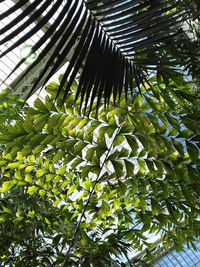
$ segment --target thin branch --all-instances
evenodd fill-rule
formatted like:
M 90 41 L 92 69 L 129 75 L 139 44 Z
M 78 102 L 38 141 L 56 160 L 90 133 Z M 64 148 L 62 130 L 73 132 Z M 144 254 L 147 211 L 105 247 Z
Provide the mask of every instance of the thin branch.
M 94 183 L 91 191 L 90 191 L 88 199 L 82 212 L 80 218 L 76 227 L 75 230 L 74 234 L 72 238 L 71 243 L 66 254 L 66 256 L 65 260 L 63 264 L 63 267 L 64 267 L 67 262 L 68 258 L 68 256 L 74 244 L 75 239 L 78 233 L 82 219 L 84 216 L 87 208 L 90 202 L 91 197 L 95 189 L 96 184 L 98 183 L 101 178 L 101 172 L 104 167 L 105 164 L 108 158 L 114 143 L 116 137 L 119 133 L 122 127 L 122 125 L 121 124 L 117 131 L 108 150 L 107 151 L 106 155 L 101 167 L 100 168 L 96 179 Z

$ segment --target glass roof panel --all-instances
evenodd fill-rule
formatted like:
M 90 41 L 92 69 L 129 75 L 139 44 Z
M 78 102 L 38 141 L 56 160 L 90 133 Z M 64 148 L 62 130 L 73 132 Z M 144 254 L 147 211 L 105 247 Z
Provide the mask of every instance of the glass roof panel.
M 0 58 L 0 90 L 7 88 L 11 84 L 27 67 L 28 63 L 23 63 L 2 85 L 2 83 L 21 59 L 22 57 L 22 50 L 28 46 L 33 46 L 43 35 L 45 30 L 49 28 L 49 27 L 54 21 L 62 8 L 63 3 L 59 8 L 57 13 L 52 17 L 42 30 L 40 30 L 34 34 L 32 38 L 30 38 L 24 43 L 19 46 L 7 54 L 7 55 Z M 0 29 L 1 29 L 20 14 L 21 14 L 23 10 L 19 11 L 18 11 L 11 15 L 0 21 Z M 15 4 L 16 0 L 8 0 L 6 1 L 0 2 L 0 14 L 7 10 Z M 19 40 L 22 34 L 18 34 L 13 40 L 6 43 L 0 46 L 0 52 L 3 52 L 15 42 L 13 41 Z M 37 24 L 33 23 L 25 29 L 22 33 L 26 33 L 33 28 Z M 26 18 L 20 22 L 20 23 L 13 27 L 13 31 L 14 30 L 21 25 L 26 22 L 28 18 Z M 51 4 L 42 15 L 43 17 L 51 7 Z M 2 40 L 8 33 L 6 35 L 4 34 L 1 35 L 0 40 Z M 39 53 L 43 49 L 44 45 L 36 52 Z M 29 5 L 25 5 L 24 8 L 25 8 Z M 30 0 L 30 3 L 34 1 Z M 41 1 L 41 4 L 45 1 Z M 53 3 L 55 1 L 52 1 L 52 5 Z
M 0 59 L 0 80 L 1 82 L 5 80 L 5 79 L 12 70 L 21 59 L 21 52 L 23 48 L 27 45 L 28 45 L 32 46 L 36 41 L 40 39 L 43 34 L 44 33 L 40 30 L 31 38 L 23 44 L 16 48 L 5 56 Z M 18 70 L 9 77 L 6 82 L 1 85 L 1 90 L 5 88 L 15 80 L 20 73 L 26 69 L 27 65 L 25 63 L 20 66 Z M 20 14 L 22 11 L 21 12 L 17 11 L 13 16 L 13 14 L 0 21 L 0 28 L 2 28 L 6 25 L 11 21 L 16 18 L 16 16 Z M 14 5 L 14 1 L 8 0 L 0 3 L 0 7 L 1 13 L 2 13 L 7 10 Z M 20 40 L 18 39 L 22 36 L 21 35 L 17 35 L 13 40 L 1 45 L 0 50 L 2 52 L 4 52 L 7 48 L 11 46 L 14 40 Z M 29 31 L 34 25 L 35 24 L 31 24 L 27 29 L 23 31 L 25 33 Z M 26 19 L 21 21 L 21 24 L 16 25 L 13 29 L 26 22 Z M 3 34 L 1 37 L 1 40 L 7 35 Z
M 178 266 L 183 267 L 189 267 L 200 266 L 200 242 L 196 242 L 195 244 L 197 248 L 196 252 L 192 249 L 187 249 L 189 248 L 185 245 L 184 244 L 183 251 L 179 252 L 177 252 L 174 250 L 168 253 L 151 266 L 155 267 L 164 266 L 174 267 Z

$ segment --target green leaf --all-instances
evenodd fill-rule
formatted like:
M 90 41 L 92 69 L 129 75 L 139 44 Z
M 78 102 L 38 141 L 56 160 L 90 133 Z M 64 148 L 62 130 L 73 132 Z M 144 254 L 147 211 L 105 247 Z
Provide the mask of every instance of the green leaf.
M 19 217 L 13 220 L 14 225 L 15 224 L 17 224 L 21 222 L 22 220 L 23 222 L 24 217 Z
M 143 223 L 149 225 L 147 224 L 151 223 L 151 215 L 150 217 L 148 213 L 140 212 L 140 217 Z
M 29 173 L 25 175 L 25 181 L 31 184 L 32 184 L 33 180 L 30 174 Z
M 137 141 L 135 137 L 131 135 L 126 135 L 126 139 L 129 145 L 133 151 L 137 152 L 138 146 L 138 145 Z
M 0 224 L 4 224 L 6 221 L 6 217 L 4 215 L 0 215 Z
M 10 208 L 4 207 L 3 206 L 3 211 L 6 213 L 12 214 L 12 210 L 8 209 Z
M 45 125 L 48 120 L 49 120 L 49 116 L 51 115 L 48 114 L 41 114 L 35 121 L 34 127 L 37 132 L 41 131 Z
M 158 202 L 153 198 L 151 198 L 151 202 L 152 214 L 158 216 L 161 211 L 161 208 Z
M 74 151 L 71 149 L 73 149 L 78 141 L 79 140 L 67 140 L 66 147 L 67 150 L 71 152 Z
M 15 178 L 19 180 L 22 180 L 23 179 L 22 174 L 20 170 L 17 170 L 14 175 L 14 179 Z
M 117 135 L 114 140 L 113 145 L 113 147 L 115 147 L 119 146 L 124 142 L 125 138 L 123 135 Z
M 129 197 L 125 197 L 124 200 L 124 202 L 127 210 L 131 205 L 131 203 L 132 203 L 130 198 Z
M 41 143 L 43 145 L 51 144 L 52 141 L 53 143 L 53 141 L 56 137 L 53 135 L 44 135 L 44 138 Z
M 171 125 L 178 131 L 182 130 L 181 129 L 179 120 L 172 117 L 171 114 L 166 113 L 166 115 L 165 113 L 166 117 Z
M 57 162 L 63 158 L 66 154 L 67 153 L 63 151 L 59 151 L 54 155 L 53 160 L 55 162 Z
M 174 220 L 175 222 L 176 220 L 177 222 L 179 215 L 176 208 L 168 201 L 166 201 L 166 205 L 169 213 L 172 217 Z
M 104 126 L 100 128 L 99 131 L 99 137 L 100 139 L 105 137 L 105 134 L 107 134 L 110 139 L 113 135 L 116 129 L 116 127 L 112 126 Z
M 27 193 L 31 196 L 35 194 L 39 189 L 37 186 L 31 186 L 27 188 L 29 189 L 28 190 Z
M 161 95 L 162 93 L 162 96 L 168 105 L 173 111 L 176 105 L 172 99 L 172 98 L 169 93 L 168 88 L 163 90 L 162 89 Z
M 116 176 L 119 177 L 119 178 L 124 176 L 123 166 L 121 162 L 116 160 L 111 160 L 113 166 L 115 171 Z
M 44 152 L 44 150 L 46 147 L 46 145 L 39 145 L 35 147 L 33 151 L 33 154 L 36 155 L 40 154 L 43 150 Z
M 33 166 L 27 166 L 25 170 L 25 173 L 29 173 L 35 169 L 35 167 Z
M 186 141 L 186 145 L 187 147 L 188 153 L 192 161 L 197 162 L 197 161 L 200 157 L 199 149 L 198 148 L 195 144 L 188 141 Z
M 193 131 L 193 132 L 198 134 L 200 130 L 200 126 L 199 125 L 195 120 L 191 119 L 186 116 L 182 117 L 182 120 L 185 125 L 189 130 Z
M 120 208 L 122 203 L 117 199 L 114 199 L 114 209 L 115 211 L 119 209 Z
M 14 137 L 15 136 L 9 135 L 0 134 L 0 142 L 1 144 L 5 144 L 11 141 L 13 141 Z
M 35 156 L 33 155 L 31 155 L 27 157 L 27 160 L 30 164 L 34 164 L 35 162 Z
M 77 166 L 83 162 L 84 161 L 80 158 L 76 158 L 71 165 L 71 169 L 76 169 Z M 74 159 L 73 155 L 72 158 L 73 159 Z M 65 161 L 65 163 L 66 163 L 66 162 Z
M 184 183 L 188 183 L 187 184 L 191 182 L 189 178 L 188 170 L 186 165 L 180 164 L 178 166 L 178 163 L 175 169 L 175 172 L 180 181 L 184 181 Z
M 146 203 L 145 199 L 140 198 L 140 202 L 139 200 L 140 204 L 140 205 L 143 211 L 145 211 L 147 207 L 147 201 Z
M 5 161 L 0 161 L 0 167 L 5 166 L 7 162 Z
M 144 175 L 144 174 L 146 170 L 146 166 L 147 168 L 145 160 L 139 159 L 138 160 L 139 167 L 138 176 Z
M 37 170 L 36 174 L 36 178 L 39 178 L 43 176 L 46 172 L 46 170 L 42 169 L 38 169 L 40 170 Z
M 165 181 L 159 181 L 160 187 L 161 185 L 162 193 L 162 198 L 165 199 L 169 197 L 169 187 L 167 182 Z
M 46 224 L 51 225 L 51 221 L 47 218 L 45 216 L 45 220 Z
M 47 161 L 46 159 L 42 165 L 42 166 L 47 172 L 49 170 L 50 162 L 50 161 L 48 158 Z
M 88 149 L 86 153 L 86 157 L 85 157 L 88 161 L 92 162 L 93 158 L 95 154 L 96 148 L 94 147 L 92 147 Z
M 56 175 L 53 181 L 55 183 L 53 184 L 57 184 L 61 179 L 62 181 L 62 176 L 58 175 Z
M 128 160 L 124 160 L 126 168 L 126 176 L 129 177 L 133 177 L 134 173 L 134 164 Z
M 151 262 L 152 262 L 154 258 L 153 255 L 150 250 L 146 249 L 145 251 L 147 256 L 147 260 Z
M 66 166 L 63 166 L 59 168 L 58 173 L 59 175 L 64 176 L 66 173 Z
M 27 164 L 21 164 L 18 166 L 19 170 L 21 170 L 25 168 L 26 168 Z
M 12 156 L 8 153 L 3 155 L 3 159 L 6 159 L 11 161 L 12 160 Z
M 83 188 L 84 188 L 89 191 L 92 185 L 92 183 L 90 179 L 89 178 L 85 180 L 82 184 Z
M 119 190 L 121 197 L 125 196 L 127 189 L 126 185 L 124 185 L 126 184 L 120 181 L 118 181 L 119 186 Z
M 82 154 L 82 150 L 87 146 L 87 143 L 82 141 L 80 141 L 75 145 L 74 150 L 74 154 L 77 155 L 81 155 Z
M 67 192 L 67 194 L 68 196 L 72 194 L 77 188 L 77 186 L 75 185 L 71 185 L 73 186 L 70 186 Z
M 20 164 L 20 162 L 15 162 L 13 163 L 9 163 L 7 167 L 9 169 L 14 169 L 18 168 L 18 167 Z
M 130 186 L 131 184 L 130 189 L 132 191 L 129 191 L 133 194 L 136 194 L 138 190 L 138 181 L 136 179 L 132 179 L 130 182 Z
M 37 98 L 34 103 L 34 107 L 40 111 L 41 112 L 45 112 L 46 113 L 50 111 L 48 109 L 43 102 L 38 98 Z
M 35 217 L 35 211 L 33 210 L 34 211 L 29 211 L 27 215 L 29 217 L 32 219 Z
M 9 181 L 3 182 L 1 189 L 0 187 L 0 192 L 3 193 L 4 193 L 8 191 L 16 184 L 16 180 L 11 180 L 13 181 Z
M 97 168 L 96 170 L 96 166 L 92 165 L 86 165 L 82 167 L 81 170 L 81 178 L 83 178 L 83 179 L 88 176 L 89 173 L 94 171 L 96 174 Z
M 29 142 L 29 143 L 33 148 L 38 145 L 40 145 L 43 140 L 44 140 L 45 136 L 44 134 L 35 134 L 31 139 Z M 44 145 L 43 147 L 45 147 Z
M 126 158 L 129 156 L 129 149 L 127 149 L 123 147 L 119 152 L 119 158 L 125 159 Z
M 32 147 L 30 145 L 26 145 L 21 151 L 22 155 L 26 156 L 27 155 L 31 153 L 32 153 Z
M 82 128 L 89 122 L 88 119 L 85 118 L 83 119 L 79 122 L 78 127 L 80 130 Z
M 103 200 L 101 206 L 101 216 L 102 218 L 107 216 L 111 214 L 113 212 L 110 210 L 110 206 L 107 204 L 108 203 Z
M 36 182 L 37 185 L 43 188 L 44 186 L 44 178 L 39 178 Z
M 184 149 L 184 145 L 176 140 L 173 140 L 174 147 L 176 148 L 179 153 L 183 156 L 185 154 Z
M 53 202 L 53 207 L 56 207 L 60 204 L 61 200 L 59 199 L 58 199 Z
M 72 220 L 77 217 L 80 213 L 77 211 L 75 212 L 74 212 L 70 219 L 70 221 L 74 221 Z

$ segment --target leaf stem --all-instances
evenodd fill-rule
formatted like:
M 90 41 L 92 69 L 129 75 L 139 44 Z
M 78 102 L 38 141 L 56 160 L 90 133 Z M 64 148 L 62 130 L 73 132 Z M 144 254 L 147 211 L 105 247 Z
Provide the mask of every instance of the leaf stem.
M 85 214 L 87 208 L 90 202 L 91 197 L 95 189 L 96 184 L 98 183 L 101 178 L 101 172 L 104 167 L 105 164 L 108 158 L 114 143 L 116 137 L 119 133 L 122 127 L 122 125 L 121 124 L 118 128 L 109 148 L 108 149 L 104 160 L 99 170 L 98 174 L 91 191 L 90 191 L 88 199 L 81 214 L 80 218 L 74 232 L 74 234 L 72 238 L 71 242 L 67 251 L 65 260 L 63 264 L 63 267 L 64 267 L 67 262 L 68 258 L 68 256 L 74 244 L 75 239 L 78 233 L 82 219 Z

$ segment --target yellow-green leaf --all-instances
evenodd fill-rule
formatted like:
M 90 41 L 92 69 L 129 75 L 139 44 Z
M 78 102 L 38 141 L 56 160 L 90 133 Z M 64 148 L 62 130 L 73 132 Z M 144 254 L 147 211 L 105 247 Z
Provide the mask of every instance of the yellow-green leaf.
M 28 186 L 28 191 L 27 191 L 29 195 L 33 195 L 40 189 L 36 186 L 30 186 L 29 188 Z
M 32 178 L 30 174 L 29 173 L 25 175 L 25 181 L 29 183 L 32 183 Z
M 44 196 L 46 194 L 46 190 L 39 190 L 39 194 L 40 196 Z
M 29 173 L 33 170 L 34 170 L 35 167 L 33 166 L 27 166 L 25 170 L 25 173 Z
M 43 176 L 46 172 L 46 170 L 42 169 L 38 169 L 40 170 L 37 170 L 36 174 L 36 178 L 39 178 Z
M 29 211 L 27 215 L 28 217 L 33 218 L 34 218 L 35 214 L 35 213 L 34 209 L 33 211 Z
M 16 184 L 16 180 L 11 180 L 13 181 L 7 181 L 3 183 L 1 189 L 0 187 L 0 192 L 3 193 L 7 192 L 8 191 Z
M 77 185 L 72 185 L 68 190 L 67 194 L 68 196 L 71 195 L 74 191 L 74 189 L 75 191 L 77 187 L 75 186 Z
M 89 191 L 92 185 L 92 183 L 90 179 L 86 179 L 82 184 L 83 188 L 84 188 Z
M 9 169 L 13 169 L 18 168 L 18 167 L 20 164 L 20 162 L 12 162 L 14 163 L 9 163 L 7 167 Z

